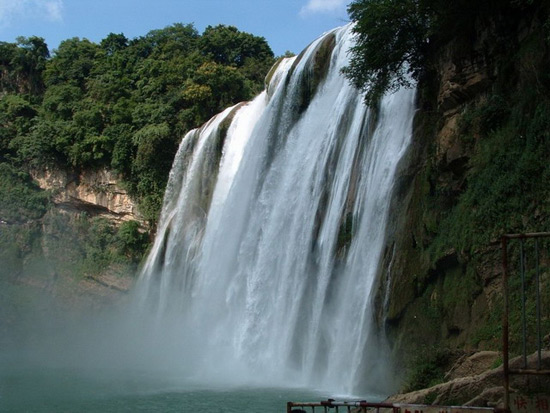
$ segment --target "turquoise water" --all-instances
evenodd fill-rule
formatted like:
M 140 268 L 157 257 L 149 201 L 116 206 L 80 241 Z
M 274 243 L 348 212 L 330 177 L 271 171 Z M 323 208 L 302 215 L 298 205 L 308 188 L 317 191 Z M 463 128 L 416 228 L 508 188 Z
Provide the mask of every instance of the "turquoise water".
M 212 386 L 181 382 L 173 378 L 153 377 L 149 374 L 136 372 L 132 374 L 101 371 L 83 373 L 64 369 L 8 369 L 0 372 L 0 412 L 27 412 L 31 413 L 62 412 L 231 412 L 237 413 L 258 412 L 285 412 L 287 401 L 320 401 L 334 396 L 317 391 L 305 389 L 293 389 L 243 386 L 237 387 Z

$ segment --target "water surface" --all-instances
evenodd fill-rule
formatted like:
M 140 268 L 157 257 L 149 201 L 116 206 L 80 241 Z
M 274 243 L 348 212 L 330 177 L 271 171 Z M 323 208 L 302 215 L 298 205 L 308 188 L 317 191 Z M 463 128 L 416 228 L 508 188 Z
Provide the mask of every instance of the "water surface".
M 144 372 L 118 372 L 100 371 L 84 373 L 67 369 L 21 369 L 5 368 L 0 374 L 0 412 L 30 412 L 35 413 L 58 412 L 226 412 L 274 412 L 285 412 L 287 401 L 318 401 L 330 398 L 330 394 L 308 389 L 293 389 L 243 386 L 235 387 L 214 385 L 209 388 L 204 384 L 188 382 L 177 377 L 156 377 Z

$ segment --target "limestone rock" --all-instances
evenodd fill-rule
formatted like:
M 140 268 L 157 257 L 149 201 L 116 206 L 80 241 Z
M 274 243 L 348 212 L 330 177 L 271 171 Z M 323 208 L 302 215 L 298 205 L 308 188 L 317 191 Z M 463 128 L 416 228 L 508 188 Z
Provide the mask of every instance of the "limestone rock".
M 457 362 L 447 377 L 455 377 L 444 383 L 428 388 L 408 393 L 395 395 L 388 398 L 387 402 L 393 403 L 416 404 L 449 405 L 467 405 L 481 407 L 502 407 L 504 395 L 504 383 L 502 366 L 480 372 L 484 366 L 491 366 L 495 359 L 495 352 L 480 352 Z M 522 375 L 515 375 L 510 377 L 510 392 L 516 391 L 525 394 L 550 388 L 550 376 L 537 377 Z M 550 367 L 550 351 L 542 351 L 542 368 Z M 521 369 L 523 361 L 521 357 L 516 357 L 510 361 L 510 368 Z M 534 354 L 528 357 L 528 366 L 534 366 L 538 355 Z M 458 378 L 459 374 L 466 375 Z
M 468 356 L 466 355 L 460 358 L 445 376 L 445 380 L 452 380 L 456 378 L 463 377 L 474 376 L 482 373 L 490 369 L 490 368 L 500 357 L 500 353 L 495 351 L 481 351 Z
M 42 189 L 52 191 L 54 204 L 60 209 L 67 212 L 86 212 L 92 216 L 102 216 L 118 223 L 130 220 L 143 221 L 137 210 L 136 204 L 124 189 L 119 185 L 118 177 L 112 172 L 106 169 L 82 171 L 78 174 L 66 171 L 46 169 L 32 172 L 33 178 Z

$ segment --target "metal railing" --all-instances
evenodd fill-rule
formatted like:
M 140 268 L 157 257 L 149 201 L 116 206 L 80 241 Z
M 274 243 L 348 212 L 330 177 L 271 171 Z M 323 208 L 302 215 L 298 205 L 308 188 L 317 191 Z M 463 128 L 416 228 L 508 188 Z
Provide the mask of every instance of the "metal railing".
M 440 406 L 416 404 L 376 403 L 364 401 L 336 401 L 332 399 L 327 400 L 319 402 L 287 402 L 287 413 L 327 413 L 331 412 L 338 413 L 344 412 L 351 413 L 364 413 L 368 412 L 385 413 L 462 413 L 493 413 L 503 412 L 500 409 L 487 407 L 457 406 Z
M 541 232 L 537 233 L 517 234 L 506 234 L 501 237 L 502 256 L 504 310 L 502 326 L 503 346 L 503 368 L 505 395 L 505 409 L 510 410 L 510 375 L 550 375 L 550 370 L 542 368 L 541 355 L 543 347 L 542 340 L 543 336 L 541 294 L 541 255 L 543 251 L 540 245 L 540 239 L 550 238 L 550 232 Z M 521 329 L 521 355 L 523 360 L 521 368 L 510 368 L 510 313 L 511 309 L 509 284 L 511 277 L 509 245 L 511 241 L 519 242 L 518 264 L 517 269 L 520 279 L 520 302 L 519 306 Z M 528 328 L 527 323 L 528 317 L 535 317 L 535 327 L 536 367 L 529 366 L 527 361 L 528 349 L 527 343 L 528 335 Z M 534 314 L 529 313 L 526 305 L 528 297 L 532 298 L 533 293 L 535 302 Z M 527 273 L 534 274 L 534 280 L 528 281 Z M 530 255 L 526 244 L 527 240 L 531 242 L 531 248 Z
M 287 413 L 300 413 L 305 412 L 304 408 L 308 408 L 312 412 L 328 412 L 331 408 L 336 413 L 341 411 L 350 412 L 365 411 L 369 408 L 391 408 L 392 405 L 381 403 L 369 403 L 365 400 L 357 401 L 341 401 L 339 402 L 329 398 L 328 400 L 319 402 L 287 402 Z

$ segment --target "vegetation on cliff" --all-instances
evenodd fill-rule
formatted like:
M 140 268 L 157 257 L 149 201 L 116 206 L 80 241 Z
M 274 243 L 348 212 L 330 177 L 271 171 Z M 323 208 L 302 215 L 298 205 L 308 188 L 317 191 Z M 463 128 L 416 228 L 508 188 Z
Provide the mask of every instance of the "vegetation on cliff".
M 445 355 L 459 349 L 501 349 L 502 294 L 499 238 L 501 234 L 548 231 L 550 227 L 550 194 L 547 183 L 550 175 L 550 10 L 547 1 L 519 0 L 484 2 L 464 0 L 451 4 L 434 0 L 355 0 L 350 7 L 350 14 L 357 23 L 355 30 L 359 39 L 346 73 L 359 88 L 375 87 L 367 94 L 367 103 L 373 104 L 382 93 L 413 80 L 418 82 L 418 106 L 414 141 L 410 156 L 411 165 L 405 170 L 398 196 L 401 210 L 400 226 L 406 229 L 392 238 L 387 261 L 392 263 L 392 277 L 382 281 L 388 305 L 380 313 L 397 356 L 411 365 L 410 389 L 434 383 Z M 511 313 L 512 350 L 520 349 L 521 317 Z M 548 253 L 543 252 L 540 257 L 542 289 L 550 287 Z M 517 278 L 511 280 L 511 303 L 519 305 L 521 300 Z M 543 331 L 550 329 L 549 302 L 543 301 Z M 511 249 L 510 258 L 515 268 L 519 250 Z M 534 280 L 533 261 L 526 280 Z M 547 251 L 548 244 L 540 243 L 541 250 Z M 534 299 L 526 303 L 534 311 Z M 415 358 L 414 354 L 427 354 L 424 358 Z M 528 328 L 535 323 L 531 317 Z
M 365 101 L 372 106 L 387 91 L 391 91 L 403 86 L 410 86 L 415 81 L 426 75 L 434 75 L 442 48 L 450 41 L 457 41 L 471 44 L 475 41 L 480 25 L 487 24 L 496 16 L 520 14 L 540 2 L 535 0 L 492 0 L 480 2 L 475 0 L 458 0 L 451 3 L 440 0 L 353 0 L 348 8 L 349 15 L 355 24 L 356 44 L 351 50 L 350 64 L 344 71 L 350 80 L 358 87 L 365 91 Z
M 140 213 L 153 229 L 157 220 L 170 168 L 180 140 L 188 130 L 198 126 L 226 107 L 251 98 L 263 88 L 264 77 L 274 61 L 273 53 L 264 38 L 245 33 L 232 26 L 208 26 L 201 35 L 193 26 L 179 23 L 130 40 L 122 34 L 110 34 L 98 44 L 85 39 L 75 38 L 65 40 L 51 54 L 43 38 L 20 38 L 14 43 L 0 42 L 0 246 L 0 260 L 6 264 L 0 271 L 1 276 L 11 278 L 24 274 L 78 274 L 86 276 L 100 273 L 110 266 L 135 268 L 146 250 L 149 240 L 135 221 L 116 226 L 104 218 L 90 216 L 85 212 L 65 216 L 52 208 L 51 195 L 37 187 L 28 173 L 48 168 L 70 171 L 77 177 L 82 170 L 108 169 L 119 174 L 123 186 L 138 204 Z
M 264 39 L 242 32 L 230 26 L 207 27 L 201 36 L 192 25 L 176 24 L 161 30 L 154 30 L 144 36 L 131 40 L 120 34 L 110 34 L 98 44 L 82 39 L 74 38 L 63 41 L 51 57 L 43 38 L 20 38 L 16 44 L 1 43 L 0 88 L 2 111 L 0 149 L 0 160 L 20 167 L 53 165 L 58 168 L 85 168 L 108 167 L 120 173 L 129 191 L 140 203 L 141 211 L 147 220 L 154 222 L 157 218 L 168 173 L 179 141 L 185 132 L 200 125 L 216 113 L 237 102 L 249 99 L 263 87 L 263 79 L 273 61 L 273 54 Z

